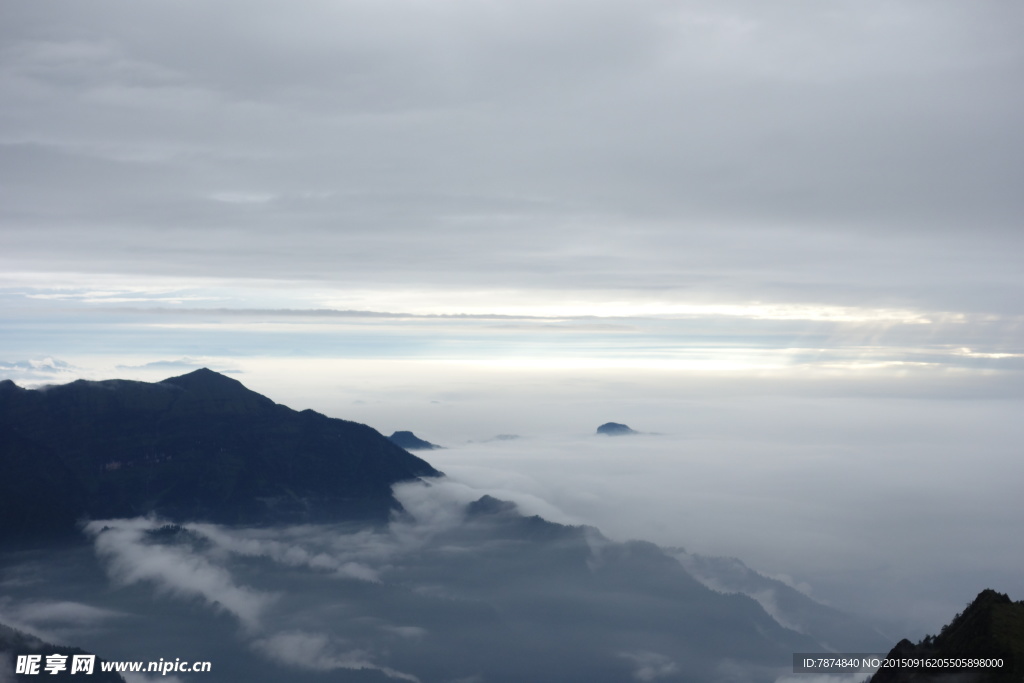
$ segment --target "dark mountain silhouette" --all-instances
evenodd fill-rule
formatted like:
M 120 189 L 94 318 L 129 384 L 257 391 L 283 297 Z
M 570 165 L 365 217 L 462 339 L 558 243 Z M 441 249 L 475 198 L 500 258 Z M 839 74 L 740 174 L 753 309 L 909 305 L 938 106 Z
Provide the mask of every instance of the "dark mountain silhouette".
M 870 683 L 928 683 L 932 682 L 963 683 L 1020 683 L 1024 678 L 1024 601 L 1013 602 L 1007 595 L 986 588 L 936 636 L 926 636 L 921 642 L 914 644 L 904 638 L 889 653 L 889 658 L 972 659 L 1003 659 L 1003 666 L 999 668 L 978 668 L 973 670 L 944 668 L 882 669 L 870 679 Z
M 101 664 L 104 660 L 97 657 L 93 665 L 93 671 L 90 675 L 83 672 L 70 673 L 73 655 L 90 655 L 82 649 L 48 643 L 36 637 L 0 623 L 0 681 L 33 681 L 41 679 L 56 681 L 72 681 L 85 680 L 95 683 L 125 683 L 125 679 L 118 673 L 101 671 Z M 37 674 L 15 674 L 16 657 L 20 655 L 41 655 L 39 670 Z M 62 655 L 66 657 L 64 670 L 52 674 L 44 669 L 49 655 Z
M 429 450 L 441 448 L 442 447 L 419 438 L 412 431 L 396 431 L 388 437 L 391 442 L 406 450 Z
M 596 431 L 597 434 L 611 436 L 636 434 L 639 433 L 624 424 L 612 422 L 608 422 L 599 426 Z
M 227 523 L 295 522 L 334 519 L 385 519 L 397 505 L 390 493 L 394 482 L 439 474 L 429 464 L 399 448 L 369 426 L 324 416 L 311 410 L 296 412 L 244 387 L 240 382 L 206 369 L 154 383 L 119 380 L 77 382 L 35 390 L 22 389 L 8 379 L 0 384 L 0 541 L 24 541 L 74 533 L 76 522 L 82 518 L 126 517 L 155 512 L 172 519 L 202 519 Z

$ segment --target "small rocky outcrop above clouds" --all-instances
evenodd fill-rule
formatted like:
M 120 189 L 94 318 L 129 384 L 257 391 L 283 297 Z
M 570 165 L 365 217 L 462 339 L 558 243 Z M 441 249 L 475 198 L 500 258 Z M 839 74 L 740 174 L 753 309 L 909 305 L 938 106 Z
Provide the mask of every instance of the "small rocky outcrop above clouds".
M 596 431 L 597 435 L 616 436 L 637 434 L 639 433 L 628 426 L 624 424 L 612 422 L 608 422 L 599 426 Z
M 396 431 L 388 437 L 391 442 L 400 447 L 407 450 L 430 450 L 437 449 L 442 447 L 417 437 L 412 431 Z

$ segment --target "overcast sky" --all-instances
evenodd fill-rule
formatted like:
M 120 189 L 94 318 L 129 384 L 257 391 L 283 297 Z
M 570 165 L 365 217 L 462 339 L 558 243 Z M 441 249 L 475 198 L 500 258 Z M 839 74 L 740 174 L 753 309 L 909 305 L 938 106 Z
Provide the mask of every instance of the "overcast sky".
M 438 1 L 309 2 L 0 2 L 0 372 L 27 383 L 116 375 L 152 379 L 202 365 L 245 373 L 266 391 L 276 386 L 257 377 L 288 359 L 382 364 L 459 379 L 471 368 L 588 372 L 609 369 L 808 379 L 923 377 L 971 384 L 970 393 L 1019 394 L 1024 316 L 1024 91 L 1019 86 L 1024 66 L 1024 8 L 1006 2 L 787 2 Z
M 154 286 L 203 291 L 214 284 L 238 287 L 249 306 L 271 298 L 252 281 L 302 281 L 292 303 L 298 307 L 381 301 L 404 309 L 401 295 L 412 290 L 447 312 L 463 312 L 475 290 L 496 290 L 476 308 L 579 299 L 597 307 L 610 301 L 673 304 L 766 302 L 1020 314 L 1022 179 L 1021 7 L 1006 2 L 500 2 L 166 2 L 5 2 L 2 6 L 2 210 L 5 272 L 27 274 L 11 284 L 42 286 L 28 274 L 53 273 L 53 285 L 133 292 Z
M 802 411 L 815 405 L 831 430 L 826 442 L 857 457 L 891 433 L 856 415 L 907 416 L 900 440 L 923 467 L 937 438 L 923 415 L 944 414 L 958 434 L 944 458 L 954 472 L 969 472 L 972 453 L 981 449 L 1007 470 L 1021 430 L 988 428 L 992 415 L 1011 415 L 1024 395 L 1024 87 L 1024 6 L 1013 2 L 863 1 L 394 0 L 270 2 L 0 1 L 0 375 L 30 385 L 79 377 L 160 379 L 209 364 L 279 401 L 455 444 L 505 433 L 584 435 L 606 419 L 630 420 L 640 429 L 680 434 L 700 426 L 678 411 L 712 399 L 711 439 L 739 433 L 755 444 L 766 426 L 750 397 Z M 1006 502 L 973 520 L 981 526 L 1020 520 L 1021 505 Z

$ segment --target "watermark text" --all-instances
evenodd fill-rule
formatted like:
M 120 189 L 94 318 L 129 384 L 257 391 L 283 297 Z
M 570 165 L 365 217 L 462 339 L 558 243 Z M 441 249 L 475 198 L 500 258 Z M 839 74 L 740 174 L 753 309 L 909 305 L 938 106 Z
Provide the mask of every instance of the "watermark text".
M 96 655 L 73 655 L 53 654 L 49 655 L 31 654 L 17 656 L 16 660 L 15 673 L 25 675 L 55 675 L 65 671 L 71 674 L 92 675 L 97 669 Z M 161 658 L 157 661 L 100 661 L 98 670 L 104 672 L 115 672 L 156 673 L 162 675 L 173 673 L 198 673 L 211 671 L 211 661 L 183 661 L 178 657 L 172 661 Z

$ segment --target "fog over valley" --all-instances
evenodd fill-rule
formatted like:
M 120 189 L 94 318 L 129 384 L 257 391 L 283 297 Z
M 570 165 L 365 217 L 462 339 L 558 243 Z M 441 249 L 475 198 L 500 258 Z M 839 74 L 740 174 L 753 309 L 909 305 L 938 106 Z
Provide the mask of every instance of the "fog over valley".
M 218 675 L 234 680 L 321 679 L 323 673 L 344 671 L 356 680 L 520 680 L 537 677 L 553 680 L 584 676 L 590 680 L 775 680 L 794 651 L 817 651 L 836 637 L 867 651 L 886 647 L 886 639 L 866 622 L 819 606 L 786 610 L 801 595 L 782 584 L 775 585 L 774 620 L 751 597 L 708 590 L 673 556 L 646 542 L 614 543 L 592 528 L 569 527 L 519 515 L 512 504 L 478 494 L 462 484 L 403 484 L 396 493 L 408 513 L 380 532 L 332 526 L 245 529 L 202 524 L 168 525 L 154 518 L 92 522 L 85 531 L 94 541 L 98 567 L 86 547 L 45 554 L 23 553 L 5 567 L 5 586 L 20 582 L 20 597 L 3 602 L 4 620 L 59 641 L 72 639 L 109 657 L 156 659 L 173 649 L 217 663 Z M 706 582 L 726 573 L 703 566 Z M 146 615 L 158 608 L 158 624 Z
M 793 652 L 883 652 L 900 637 L 934 633 L 984 584 L 1019 590 L 1020 550 L 1007 542 L 1022 520 L 1012 501 L 1020 466 L 1009 447 L 1020 428 L 996 404 L 974 412 L 957 400 L 901 400 L 734 396 L 694 401 L 693 414 L 647 412 L 634 426 L 700 425 L 687 434 L 661 432 L 495 435 L 419 452 L 445 474 L 394 485 L 399 510 L 374 521 L 280 526 L 272 521 L 330 509 L 297 479 L 287 491 L 312 498 L 297 509 L 262 495 L 272 514 L 259 527 L 191 521 L 177 479 L 191 456 L 184 451 L 166 461 L 122 460 L 131 442 L 98 456 L 106 465 L 97 482 L 132 476 L 140 487 L 157 470 L 157 516 L 90 521 L 81 530 L 83 541 L 9 551 L 2 559 L 0 622 L 53 642 L 72 643 L 112 658 L 157 660 L 173 648 L 195 660 L 213 661 L 228 680 L 319 679 L 329 671 L 368 680 L 562 680 L 583 674 L 589 680 L 784 680 Z M 250 413 L 326 427 L 332 421 L 311 411 L 295 412 L 261 398 L 226 376 L 200 370 L 159 383 L 84 382 L 27 391 L 5 383 L 4 411 L 34 422 L 41 405 L 66 406 L 53 416 L 89 428 L 81 413 L 102 426 L 115 409 L 125 438 L 155 427 L 157 453 L 189 434 L 216 439 L 203 467 L 223 472 L 216 459 L 247 445 L 229 432 Z M 962 454 L 981 440 L 983 431 L 990 448 L 966 467 Z M 205 515 L 232 515 L 231 509 L 201 503 Z M 221 437 L 200 424 L 220 419 Z M 256 462 L 275 467 L 261 446 Z M 176 520 L 159 517 L 161 508 L 175 511 Z

